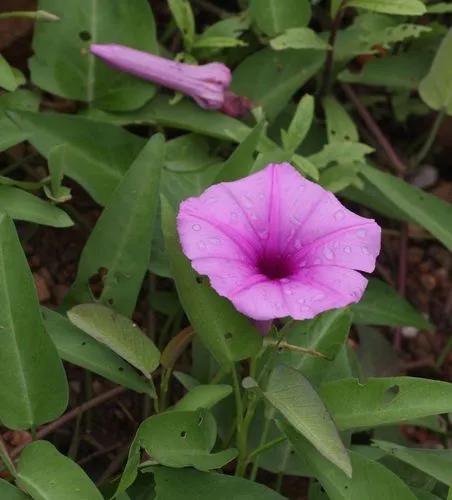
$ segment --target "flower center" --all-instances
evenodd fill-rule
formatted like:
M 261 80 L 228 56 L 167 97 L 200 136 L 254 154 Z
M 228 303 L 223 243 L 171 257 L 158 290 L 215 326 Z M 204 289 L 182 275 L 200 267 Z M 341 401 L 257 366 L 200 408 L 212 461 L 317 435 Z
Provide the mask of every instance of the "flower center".
M 290 256 L 284 255 L 266 255 L 259 258 L 257 265 L 259 272 L 264 275 L 271 280 L 276 280 L 290 277 L 295 271 L 295 267 L 292 260 Z

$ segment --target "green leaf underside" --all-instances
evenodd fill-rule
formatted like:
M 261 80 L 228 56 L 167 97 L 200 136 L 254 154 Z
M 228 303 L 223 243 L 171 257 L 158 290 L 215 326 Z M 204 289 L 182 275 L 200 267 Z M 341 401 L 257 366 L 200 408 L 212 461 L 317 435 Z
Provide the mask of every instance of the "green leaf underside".
M 149 379 L 151 374 L 156 369 L 159 364 L 160 354 L 158 350 L 150 339 L 128 318 L 100 304 L 84 304 L 73 307 L 67 314 L 70 320 L 73 324 L 98 341 L 106 345 L 117 354 L 139 370 Z

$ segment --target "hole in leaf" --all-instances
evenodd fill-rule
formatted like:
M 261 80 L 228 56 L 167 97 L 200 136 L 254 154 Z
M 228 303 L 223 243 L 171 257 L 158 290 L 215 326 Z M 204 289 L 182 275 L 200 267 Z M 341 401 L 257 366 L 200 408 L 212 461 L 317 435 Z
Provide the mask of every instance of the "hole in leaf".
M 84 341 L 80 344 L 83 346 L 87 345 L 86 344 L 86 342 Z
M 124 368 L 122 367 L 118 367 L 118 371 L 122 372 L 123 370 L 124 372 Z
M 104 267 L 100 267 L 95 274 L 90 277 L 88 281 L 89 286 L 94 298 L 99 299 L 103 291 L 105 278 L 108 273 L 108 269 Z
M 384 402 L 387 403 L 391 402 L 399 393 L 401 388 L 397 384 L 392 386 L 385 390 L 384 398 Z
M 203 280 L 202 281 L 202 277 L 198 276 L 196 277 L 196 281 L 198 284 L 202 284 Z
M 84 30 L 79 33 L 79 38 L 83 41 L 87 42 L 91 40 L 92 37 L 90 32 L 86 30 Z
M 187 432 L 185 431 L 181 431 L 180 436 L 181 438 L 185 439 L 187 436 Z
M 332 136 L 336 135 L 336 130 L 332 129 L 330 131 L 331 135 L 334 135 Z
M 345 133 L 344 138 L 346 141 L 350 141 L 351 139 L 351 138 L 347 133 L 346 135 Z
M 224 338 L 227 340 L 231 340 L 233 336 L 231 332 L 227 332 L 224 334 Z
M 203 421 L 203 415 L 201 415 L 198 419 L 198 425 L 201 425 Z
M 107 301 L 109 305 L 113 305 L 114 304 L 114 300 L 111 298 L 109 299 L 107 300 L 109 301 Z

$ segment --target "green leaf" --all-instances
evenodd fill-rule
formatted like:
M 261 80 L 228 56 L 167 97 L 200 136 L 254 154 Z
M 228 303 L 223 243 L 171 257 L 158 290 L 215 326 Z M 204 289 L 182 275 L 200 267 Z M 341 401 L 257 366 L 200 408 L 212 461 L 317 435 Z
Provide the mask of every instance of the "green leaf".
M 193 44 L 195 36 L 195 21 L 191 6 L 188 0 L 167 0 L 168 4 L 177 26 L 182 34 L 186 48 L 189 51 Z
M 0 53 L 0 87 L 10 92 L 15 91 L 18 86 L 18 84 L 15 76 L 13 70 L 4 57 Z
M 359 140 L 358 130 L 354 122 L 339 101 L 334 96 L 328 96 L 323 99 L 322 103 L 325 114 L 328 138 L 328 143 L 340 143 L 346 141 L 358 142 Z
M 310 21 L 311 13 L 310 3 L 306 0 L 250 0 L 250 13 L 253 20 L 257 25 L 259 29 L 269 36 L 275 36 L 289 28 L 294 28 L 307 25 Z
M 282 427 L 297 452 L 313 469 L 313 473 L 326 491 L 329 499 L 334 500 L 352 500 L 356 499 L 377 500 L 388 498 L 400 500 L 416 500 L 407 485 L 392 472 L 381 464 L 356 453 L 350 452 L 353 475 L 349 478 L 340 470 L 331 464 L 308 442 L 286 423 Z
M 67 299 L 68 304 L 87 302 L 91 301 L 92 295 L 89 285 L 90 279 L 102 270 L 102 291 L 99 297 L 101 303 L 108 304 L 125 316 L 131 316 L 135 306 L 150 259 L 152 236 L 154 231 L 158 206 L 160 185 L 160 176 L 164 160 L 164 137 L 158 134 L 151 138 L 130 167 L 97 222 L 83 250 L 79 263 L 77 276 Z
M 356 162 L 360 162 L 364 160 L 365 156 L 373 152 L 375 150 L 366 144 L 358 142 L 345 141 L 343 142 L 336 142 L 327 144 L 318 152 L 308 157 L 308 160 L 315 164 L 319 168 L 323 168 L 332 163 L 344 164 L 344 158 L 347 163 Z
M 19 125 L 23 131 L 31 135 L 29 141 L 43 156 L 48 157 L 54 147 L 66 143 L 68 148 L 65 153 L 65 174 L 83 186 L 94 199 L 102 205 L 107 204 L 123 176 L 144 145 L 144 140 L 114 125 L 94 121 L 83 117 L 58 113 L 32 113 L 21 111 L 16 111 L 9 113 Z
M 288 50 L 275 52 L 269 47 L 253 54 L 245 59 L 236 69 L 233 76 L 232 90 L 238 94 L 246 96 L 257 106 L 262 106 L 269 120 L 273 119 L 287 104 L 294 93 L 319 71 L 322 66 L 324 58 L 324 52 L 313 50 Z M 282 4 L 281 0 L 273 0 Z
M 73 225 L 71 218 L 61 209 L 49 203 L 26 191 L 10 186 L 0 185 L 0 209 L 7 213 L 11 218 L 59 228 L 69 227 Z
M 229 37 L 215 36 L 204 36 L 199 38 L 193 43 L 193 48 L 199 49 L 204 48 L 228 48 L 241 46 L 245 46 L 247 45 L 244 41 Z
M 430 14 L 438 14 L 451 13 L 452 11 L 452 3 L 448 2 L 441 2 L 434 4 L 425 6 L 427 7 L 427 12 Z
M 254 162 L 254 154 L 264 132 L 266 125 L 265 121 L 261 121 L 249 133 L 242 143 L 241 142 L 229 157 L 222 166 L 215 181 L 217 182 L 232 181 L 249 175 L 251 167 Z
M 241 478 L 213 472 L 202 472 L 191 469 L 176 470 L 169 468 L 159 466 L 152 468 L 156 483 L 156 492 L 158 500 L 214 499 L 219 500 L 283 500 L 284 497 L 264 485 Z
M 149 379 L 151 374 L 158 367 L 159 363 L 160 353 L 153 343 L 131 320 L 100 304 L 83 304 L 74 307 L 67 313 L 70 320 L 73 324 L 98 341 L 106 345 L 113 351 L 139 370 Z
M 64 176 L 64 171 L 66 160 L 67 147 L 63 144 L 52 149 L 49 154 L 48 162 L 48 166 L 50 177 L 50 190 L 45 188 L 49 186 L 44 187 L 47 196 L 55 202 L 63 202 L 71 199 L 70 190 L 62 185 L 62 183 Z
M 216 424 L 212 415 L 206 409 L 197 411 L 171 411 L 152 416 L 142 423 L 137 433 L 138 442 L 153 458 L 163 465 L 176 468 L 192 466 L 200 470 L 207 470 L 220 468 L 237 456 L 236 450 L 228 449 L 215 453 L 211 453 L 217 437 Z
M 30 497 L 14 486 L 6 481 L 0 478 L 0 497 L 4 500 L 30 500 Z
M 333 421 L 317 393 L 306 378 L 299 371 L 283 365 L 275 367 L 270 376 L 267 388 L 263 394 L 268 402 L 283 415 L 292 426 L 312 443 L 322 455 L 335 464 L 350 477 L 352 472 L 350 461 L 348 455 Z
M 451 28 L 441 42 L 430 69 L 419 85 L 419 93 L 424 102 L 433 109 L 438 110 L 442 110 L 452 116 L 452 68 L 450 62 L 450 56 L 452 49 L 452 29 Z
M 432 476 L 436 479 L 449 486 L 452 486 L 452 450 L 448 449 L 441 449 L 409 448 L 392 443 L 378 440 L 372 440 L 376 446 L 390 455 L 395 457 L 400 460 Z
M 156 53 L 157 47 L 154 18 L 147 0 L 136 0 L 129 5 L 120 0 L 82 0 L 62 3 L 58 0 L 39 0 L 39 7 L 57 15 L 61 21 L 54 23 L 38 23 L 35 27 L 33 42 L 34 55 L 30 61 L 31 78 L 35 85 L 46 91 L 65 98 L 91 103 L 99 108 L 122 111 L 139 108 L 155 94 L 155 87 L 148 82 L 141 80 L 123 72 L 113 69 L 99 59 L 89 53 L 90 44 L 114 43 L 132 47 L 141 50 Z
M 285 150 L 294 152 L 302 143 L 309 131 L 314 117 L 314 99 L 310 94 L 305 94 L 298 104 L 289 126 L 287 132 L 282 133 L 282 142 Z
M 18 466 L 17 484 L 32 496 L 34 500 L 103 500 L 102 496 L 91 480 L 80 467 L 71 460 L 60 453 L 53 445 L 46 441 L 37 441 L 28 445 L 21 453 Z
M 68 401 L 68 388 L 64 369 L 53 344 L 44 329 L 33 279 L 12 221 L 7 215 L 0 213 L 0 332 L 2 340 L 0 352 L 0 420 L 7 427 L 14 429 L 28 429 L 57 418 L 64 412 Z
M 410 377 L 388 377 L 386 378 L 368 378 L 365 383 L 360 383 L 357 379 L 349 378 L 325 383 L 320 388 L 320 395 L 331 413 L 338 427 L 342 430 L 363 428 L 391 424 L 435 414 L 448 413 L 452 411 L 452 384 L 444 382 L 426 379 Z
M 206 278 L 201 279 L 194 271 L 181 249 L 176 229 L 176 220 L 174 212 L 164 197 L 162 203 L 162 224 L 173 277 L 174 277 L 180 300 L 187 315 L 196 333 L 218 362 L 229 368 L 231 362 L 238 361 L 255 355 L 259 350 L 262 344 L 262 338 L 248 318 L 237 312 L 229 301 L 219 296 L 208 284 Z
M 376 58 L 366 63 L 359 72 L 353 72 L 347 69 L 339 73 L 338 79 L 343 82 L 354 83 L 375 86 L 383 86 L 390 89 L 404 89 L 412 91 L 417 89 L 420 82 L 428 70 L 431 63 L 431 53 L 426 50 L 413 50 L 393 55 L 387 55 L 381 58 Z
M 17 125 L 2 112 L 0 110 L 0 151 L 3 151 L 24 141 L 29 137 L 29 134 L 20 129 Z
M 415 16 L 424 14 L 426 11 L 425 5 L 419 0 L 350 0 L 346 3 L 348 7 L 353 7 L 362 8 L 371 11 L 389 14 L 404 15 L 411 15 Z
M 43 309 L 44 323 L 46 330 L 56 347 L 61 358 L 69 362 L 98 374 L 113 382 L 124 386 L 140 393 L 148 393 L 152 398 L 155 394 L 153 387 L 139 375 L 137 371 L 111 350 L 94 339 L 76 327 L 65 317 L 49 309 Z
M 362 172 L 366 179 L 370 182 L 387 198 L 411 219 L 415 221 L 433 234 L 438 239 L 450 250 L 452 249 L 452 226 L 450 222 L 452 219 L 452 205 L 439 198 L 403 181 L 395 176 L 386 173 L 369 166 L 363 166 Z
M 323 169 L 320 175 L 319 183 L 326 189 L 334 193 L 339 192 L 353 184 L 362 180 L 357 175 L 360 170 L 361 166 L 358 162 L 358 164 L 344 165 L 336 165 Z
M 352 306 L 353 316 L 353 322 L 357 324 L 391 326 L 413 326 L 420 329 L 426 329 L 431 330 L 432 326 L 420 313 L 416 311 L 412 305 L 403 298 L 390 286 L 378 279 L 371 278 L 364 295 L 360 302 Z
M 228 396 L 232 393 L 232 387 L 229 385 L 222 384 L 224 385 L 198 385 L 192 388 L 183 398 L 178 401 L 174 407 L 175 410 L 182 411 L 194 411 L 202 408 L 209 409 Z
M 311 29 L 304 27 L 298 27 L 296 28 L 290 28 L 286 30 L 280 35 L 270 41 L 270 45 L 274 50 L 297 49 L 329 50 L 329 44 L 326 42 Z

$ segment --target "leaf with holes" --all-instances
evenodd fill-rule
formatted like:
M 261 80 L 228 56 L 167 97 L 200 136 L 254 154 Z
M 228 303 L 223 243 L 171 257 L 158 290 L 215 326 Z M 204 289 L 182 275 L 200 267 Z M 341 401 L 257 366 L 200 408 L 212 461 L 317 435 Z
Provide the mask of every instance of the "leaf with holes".
M 399 500 L 416 500 L 415 496 L 404 482 L 391 471 L 378 462 L 369 459 L 352 451 L 350 453 L 353 475 L 349 478 L 339 469 L 327 461 L 309 442 L 283 421 L 281 427 L 293 445 L 296 452 L 313 467 L 312 473 L 320 482 L 331 500 L 352 500 L 356 499 L 379 500 L 386 498 L 391 498 Z
M 311 29 L 304 27 L 299 27 L 297 28 L 290 28 L 280 35 L 270 41 L 270 46 L 275 50 L 298 49 L 328 50 L 330 48 L 327 42 L 326 42 Z
M 68 401 L 68 388 L 64 369 L 54 345 L 45 331 L 40 312 L 38 300 L 32 276 L 13 223 L 8 216 L 0 212 L 0 336 L 1 340 L 0 359 L 0 421 L 7 427 L 14 429 L 28 429 L 57 418 L 64 412 Z
M 160 353 L 153 343 L 131 320 L 100 304 L 83 304 L 74 307 L 67 313 L 70 320 L 73 324 L 98 341 L 106 345 L 113 351 L 139 370 L 149 379 L 150 375 L 159 365 Z
M 452 115 L 452 68 L 450 62 L 450 56 L 452 49 L 452 29 L 450 29 L 442 41 L 439 47 L 429 71 L 420 83 L 419 88 L 419 93 L 424 102 L 433 109 L 446 112 L 448 115 Z
M 34 54 L 30 61 L 31 78 L 35 85 L 46 91 L 65 98 L 87 102 L 101 108 L 121 111 L 139 108 L 155 94 L 155 87 L 149 83 L 122 72 L 112 69 L 89 53 L 90 44 L 115 43 L 133 47 L 140 50 L 157 53 L 157 46 L 154 20 L 150 6 L 146 0 L 136 0 L 131 3 L 125 3 L 121 0 L 83 0 L 62 3 L 58 0 L 39 0 L 38 8 L 54 13 L 61 19 L 54 23 L 37 23 L 34 32 L 33 44 Z
M 352 306 L 353 316 L 353 322 L 357 324 L 391 326 L 413 326 L 417 328 L 431 330 L 432 326 L 420 313 L 415 310 L 413 306 L 397 293 L 394 288 L 375 278 L 371 278 L 364 295 L 360 302 Z
M 44 326 L 48 334 L 54 343 L 60 356 L 64 360 L 100 375 L 113 382 L 124 386 L 140 393 L 146 393 L 153 397 L 155 396 L 155 390 L 136 370 L 106 346 L 98 342 L 75 326 L 65 317 L 49 309 L 43 308 Z
M 268 402 L 285 417 L 290 424 L 316 447 L 320 453 L 337 466 L 349 476 L 351 476 L 352 471 L 349 457 L 333 421 L 319 396 L 309 382 L 301 373 L 294 369 L 280 364 L 275 368 L 270 376 L 267 387 L 263 394 Z
M 250 12 L 252 19 L 257 25 L 259 29 L 269 36 L 275 36 L 289 28 L 294 28 L 308 25 L 311 15 L 311 8 L 308 0 L 250 0 Z
M 364 383 L 360 383 L 357 379 L 351 378 L 324 383 L 320 387 L 319 393 L 333 417 L 340 430 L 371 427 L 397 423 L 416 418 L 452 412 L 452 384 L 440 381 L 410 377 L 388 377 L 386 378 L 370 378 Z
M 192 467 L 202 471 L 220 468 L 235 458 L 237 454 L 236 449 L 228 449 L 214 453 L 210 453 L 217 438 L 217 428 L 215 420 L 209 411 L 202 409 L 195 411 L 170 411 L 151 416 L 141 423 L 130 449 L 127 463 L 119 485 L 117 493 L 125 491 L 131 485 L 135 479 L 139 462 L 140 451 L 141 447 L 159 463 L 166 466 L 175 468 Z
M 219 296 L 208 284 L 206 278 L 199 277 L 192 268 L 189 261 L 182 252 L 176 230 L 176 218 L 173 210 L 164 197 L 162 203 L 162 213 L 164 236 L 172 272 L 181 302 L 197 335 L 217 360 L 223 365 L 228 366 L 233 362 L 253 356 L 258 352 L 262 344 L 262 338 L 248 318 L 237 312 L 229 301 Z
M 358 142 L 352 142 L 348 140 L 342 142 L 336 142 L 327 144 L 318 152 L 308 157 L 308 160 L 319 168 L 323 168 L 332 163 L 342 164 L 345 160 L 347 163 L 364 161 L 366 155 L 371 153 L 375 150 L 366 144 Z
M 102 500 L 103 497 L 92 481 L 80 467 L 74 462 L 60 453 L 53 445 L 46 441 L 35 441 L 27 446 L 21 453 L 18 466 L 17 484 L 24 490 L 37 500 Z
M 359 137 L 357 128 L 350 116 L 344 108 L 334 96 L 328 96 L 323 99 L 322 103 L 326 119 L 328 139 L 328 143 L 340 143 L 346 141 L 359 142 Z
M 70 305 L 91 301 L 92 295 L 89 285 L 90 279 L 102 270 L 102 289 L 98 298 L 101 303 L 108 304 L 117 311 L 126 316 L 131 316 L 135 306 L 150 259 L 152 237 L 157 216 L 160 185 L 160 178 L 164 160 L 164 139 L 160 134 L 156 134 L 148 142 L 128 170 L 96 224 L 83 250 L 79 263 L 77 277 L 65 302 Z

